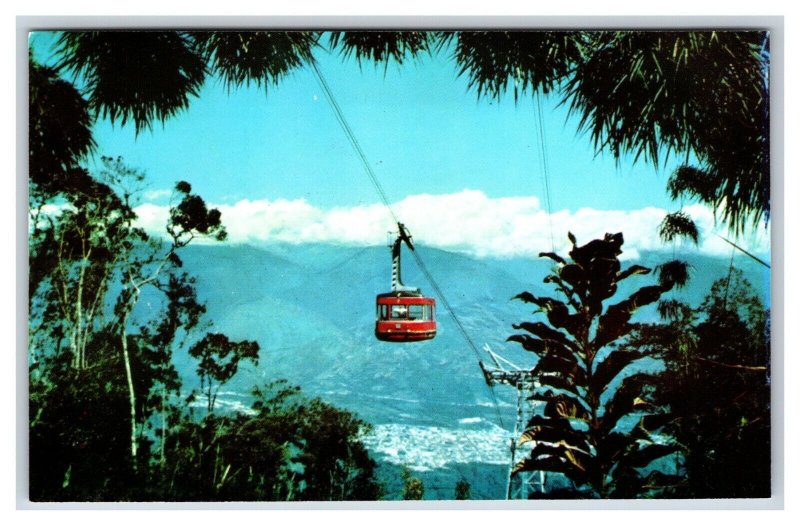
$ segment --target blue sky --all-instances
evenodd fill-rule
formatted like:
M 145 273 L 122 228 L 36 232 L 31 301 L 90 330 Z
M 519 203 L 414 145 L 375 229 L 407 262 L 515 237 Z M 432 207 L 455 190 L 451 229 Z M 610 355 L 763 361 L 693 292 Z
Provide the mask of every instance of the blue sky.
M 553 220 L 543 221 L 541 212 L 546 211 L 534 98 L 524 95 L 516 104 L 510 94 L 498 101 L 477 97 L 447 51 L 383 68 L 319 50 L 316 54 L 320 67 L 390 201 L 412 216 L 400 219 L 438 241 L 441 247 L 456 249 L 471 242 L 459 233 L 460 224 L 475 221 L 479 235 L 514 243 L 511 231 L 524 232 L 530 245 L 532 232 L 510 216 L 501 224 L 480 228 L 513 207 L 540 231 L 555 222 L 554 236 L 564 241 L 567 230 L 593 236 L 614 228 L 636 229 L 635 237 L 655 237 L 654 229 L 665 211 L 679 208 L 666 197 L 665 184 L 678 159 L 658 168 L 627 158 L 617 161 L 609 154 L 597 155 L 587 134 L 578 132 L 578 119 L 551 97 L 542 98 Z M 330 211 L 344 209 L 356 215 L 340 216 L 369 221 L 379 212 L 368 207 L 380 201 L 309 68 L 302 68 L 266 90 L 255 86 L 227 90 L 221 81 L 211 78 L 185 112 L 136 136 L 133 126 L 98 121 L 94 131 L 100 154 L 124 157 L 127 163 L 146 172 L 152 206 L 164 206 L 166 190 L 179 180 L 188 180 L 199 194 L 248 226 L 271 220 L 256 233 L 232 225 L 242 240 L 265 239 L 260 233 L 273 232 L 297 239 L 366 242 L 385 230 L 384 223 L 359 237 L 349 235 L 366 227 L 349 222 L 322 235 L 320 228 L 296 228 L 301 222 L 330 222 Z M 34 50 L 47 61 L 49 35 L 34 35 Z M 463 212 L 448 215 L 449 227 L 440 229 L 445 201 L 450 210 L 463 204 Z M 608 222 L 603 214 L 586 214 L 586 210 L 612 213 L 618 219 Z M 417 196 L 427 195 L 455 197 L 421 202 Z M 164 210 L 149 210 L 154 221 L 163 217 Z M 763 253 L 763 240 L 750 246 Z M 707 213 L 698 212 L 711 229 Z M 288 211 L 276 217 L 276 209 Z

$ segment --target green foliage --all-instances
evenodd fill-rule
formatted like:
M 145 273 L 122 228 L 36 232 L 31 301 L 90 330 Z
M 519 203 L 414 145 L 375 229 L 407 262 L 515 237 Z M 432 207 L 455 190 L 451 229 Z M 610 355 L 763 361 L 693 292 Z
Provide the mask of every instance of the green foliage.
M 269 84 L 276 84 L 290 72 L 311 59 L 311 51 L 317 44 L 317 37 L 314 33 L 301 31 L 285 32 L 246 31 L 202 32 L 196 31 L 186 34 L 193 42 L 199 56 L 215 74 L 219 76 L 228 88 L 247 86 L 251 83 L 266 89 Z
M 198 423 L 178 395 L 181 387 L 172 352 L 200 323 L 206 307 L 197 299 L 194 278 L 182 271 L 178 251 L 199 236 L 223 241 L 227 235 L 218 210 L 209 208 L 184 180 L 176 184 L 166 228 L 167 240 L 154 240 L 136 224 L 135 204 L 145 174 L 126 165 L 121 158 L 101 157 L 101 172 L 92 176 L 79 164 L 94 147 L 91 135 L 92 111 L 117 119 L 133 119 L 138 129 L 184 108 L 204 77 L 204 66 L 192 58 L 194 42 L 171 32 L 127 33 L 79 32 L 65 34 L 60 41 L 64 68 L 82 76 L 87 85 L 88 102 L 54 71 L 30 61 L 30 204 L 29 447 L 30 499 L 37 501 L 193 500 L 378 499 L 382 490 L 374 478 L 374 464 L 359 439 L 368 428 L 364 422 L 321 401 L 304 399 L 297 390 L 276 386 L 274 391 L 257 391 L 252 412 L 219 416 L 211 414 Z M 251 341 L 231 342 L 225 335 L 209 333 L 189 351 L 199 359 L 198 371 L 212 410 L 217 390 L 235 374 L 242 359 L 257 362 L 259 345 Z M 150 311 L 134 313 L 145 288 L 151 290 Z M 167 70 L 163 77 L 155 73 L 160 64 Z
M 345 32 L 332 32 L 330 40 L 330 48 L 340 48 L 344 57 L 355 56 L 360 63 L 366 60 L 371 60 L 377 63 L 388 63 L 391 59 L 400 64 L 409 56 L 414 56 L 422 52 L 429 52 L 434 38 L 433 33 L 422 31 L 349 31 Z
M 658 164 L 670 154 L 697 157 L 697 167 L 686 163 L 673 174 L 668 187 L 673 196 L 695 197 L 719 210 L 732 229 L 741 230 L 750 222 L 755 225 L 770 211 L 769 180 L 769 34 L 759 31 L 351 31 L 331 33 L 330 48 L 361 61 L 400 62 L 423 53 L 451 48 L 458 71 L 480 95 L 496 98 L 511 90 L 516 98 L 535 91 L 552 92 L 580 118 L 580 128 L 588 130 L 598 152 L 607 151 L 619 159 L 628 154 Z M 254 83 L 261 86 L 277 83 L 292 71 L 313 60 L 313 52 L 324 38 L 321 32 L 205 31 L 154 31 L 150 32 L 70 31 L 62 34 L 58 51 L 60 69 L 85 81 L 89 110 L 116 121 L 132 120 L 139 131 L 186 108 L 209 75 L 220 77 L 229 88 Z M 85 141 L 78 141 L 73 151 L 83 152 Z M 83 115 L 79 99 L 70 105 Z
M 669 431 L 681 445 L 686 483 L 674 488 L 672 495 L 687 498 L 746 498 L 769 497 L 771 493 L 769 337 L 768 313 L 739 270 L 734 269 L 729 277 L 717 280 L 697 312 L 675 301 L 665 310 L 671 317 L 667 327 L 640 326 L 634 338 L 663 358 L 667 370 L 659 385 L 658 396 L 675 417 Z
M 258 364 L 259 344 L 254 341 L 231 342 L 226 335 L 217 333 L 209 333 L 189 349 L 189 355 L 198 360 L 197 373 L 201 382 L 201 389 L 206 393 L 208 412 L 213 411 L 218 392 L 221 386 L 228 382 L 237 372 L 241 360 L 250 360 L 254 365 Z M 216 381 L 216 388 L 213 386 Z
M 59 69 L 80 78 L 85 83 L 89 106 L 94 113 L 113 122 L 119 120 L 123 125 L 130 119 L 138 132 L 149 127 L 154 120 L 163 121 L 188 107 L 190 98 L 197 96 L 206 76 L 206 66 L 193 41 L 181 32 L 164 31 L 64 31 L 58 41 Z
M 567 82 L 567 92 L 572 109 L 580 114 L 583 127 L 588 129 L 598 149 L 608 149 L 618 158 L 626 152 L 658 163 L 662 152 L 694 153 L 702 164 L 698 167 L 686 166 L 674 176 L 682 179 L 691 172 L 695 183 L 671 185 L 679 195 L 687 193 L 723 210 L 723 218 L 741 229 L 752 214 L 754 225 L 769 208 L 769 165 L 768 56 L 761 53 L 768 36 L 761 32 L 658 32 L 597 32 Z
M 604 238 L 577 247 L 574 236 L 569 234 L 573 247 L 569 254 L 571 262 L 554 254 L 541 254 L 557 262 L 558 267 L 544 282 L 554 284 L 567 299 L 566 303 L 554 298 L 522 293 L 516 298 L 537 305 L 547 322 L 524 322 L 513 326 L 526 332 L 508 337 L 539 357 L 532 371 L 536 386 L 532 399 L 543 403 L 542 408 L 529 420 L 519 443 L 532 442 L 532 452 L 515 467 L 515 471 L 547 471 L 563 473 L 584 496 L 627 498 L 648 494 L 655 480 L 667 476 L 654 469 L 645 476 L 643 472 L 652 462 L 674 452 L 674 446 L 653 434 L 652 417 L 663 412 L 653 397 L 654 375 L 635 371 L 634 363 L 651 354 L 645 350 L 620 346 L 635 326 L 629 320 L 636 309 L 658 300 L 662 293 L 671 288 L 671 283 L 641 288 L 622 301 L 603 308 L 603 304 L 616 293 L 619 282 L 633 275 L 649 273 L 649 269 L 637 265 L 623 271 L 618 258 L 623 242 L 622 234 L 607 234 Z M 631 418 L 638 419 L 638 423 L 629 430 Z
M 681 211 L 666 215 L 659 227 L 658 233 L 662 241 L 666 243 L 671 242 L 678 238 L 688 238 L 697 246 L 699 239 L 699 233 L 696 225 L 692 219 L 685 213 Z
M 547 93 L 557 87 L 570 72 L 581 57 L 581 49 L 584 44 L 584 35 L 579 32 L 557 31 L 520 31 L 516 32 L 494 31 L 464 31 L 443 35 L 446 40 L 456 39 L 455 60 L 459 67 L 459 74 L 467 76 L 471 88 L 475 88 L 479 95 L 484 95 L 497 99 L 511 88 L 516 101 L 522 93 L 540 91 Z
M 690 265 L 684 261 L 680 260 L 673 260 L 659 265 L 658 264 L 657 271 L 659 285 L 667 289 L 674 287 L 681 289 L 686 286 L 689 280 L 690 269 Z
M 317 399 L 309 400 L 301 395 L 298 388 L 287 387 L 282 381 L 254 391 L 256 397 L 252 412 L 223 415 L 208 414 L 200 423 L 185 419 L 171 429 L 167 439 L 166 461 L 162 471 L 171 478 L 161 481 L 164 500 L 196 501 L 205 500 L 269 501 L 292 500 L 377 500 L 383 492 L 374 475 L 375 463 L 371 460 L 359 438 L 367 429 L 366 424 L 347 412 L 335 408 Z
M 471 486 L 467 480 L 461 479 L 456 483 L 454 497 L 455 500 L 471 500 Z
M 402 496 L 403 500 L 424 500 L 424 484 L 421 479 L 412 476 L 410 470 L 404 466 L 400 476 L 404 482 Z
M 90 131 L 93 121 L 88 104 L 72 84 L 58 77 L 58 73 L 55 69 L 42 66 L 34 61 L 29 52 L 29 132 L 28 136 L 29 158 L 29 178 L 31 186 L 31 199 L 36 200 L 50 196 L 71 183 L 73 179 L 85 179 L 86 173 L 78 163 L 94 150 L 95 144 Z
M 127 412 L 127 394 L 124 388 L 124 374 L 118 357 L 108 348 L 107 339 L 98 334 L 97 342 L 93 342 L 92 361 L 93 367 L 81 370 L 68 367 L 61 367 L 57 378 L 50 378 L 49 374 L 55 366 L 42 361 L 32 364 L 29 403 L 30 418 L 29 439 L 29 496 L 32 501 L 87 501 L 128 500 L 139 487 L 131 463 L 128 435 L 128 423 L 124 416 Z

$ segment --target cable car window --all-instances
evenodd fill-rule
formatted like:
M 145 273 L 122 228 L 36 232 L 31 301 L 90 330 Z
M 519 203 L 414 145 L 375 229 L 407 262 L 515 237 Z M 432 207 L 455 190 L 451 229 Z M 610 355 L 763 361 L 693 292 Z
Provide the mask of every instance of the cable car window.
M 377 315 L 378 319 L 383 320 L 387 319 L 388 315 L 388 310 L 387 305 L 381 305 L 383 304 L 379 305 L 378 306 L 378 310 Z
M 391 319 L 407 319 L 408 311 L 408 307 L 404 305 L 391 305 Z
M 423 305 L 409 305 L 408 311 L 408 315 L 409 319 L 414 320 L 421 320 L 426 319 L 424 316 L 424 310 Z

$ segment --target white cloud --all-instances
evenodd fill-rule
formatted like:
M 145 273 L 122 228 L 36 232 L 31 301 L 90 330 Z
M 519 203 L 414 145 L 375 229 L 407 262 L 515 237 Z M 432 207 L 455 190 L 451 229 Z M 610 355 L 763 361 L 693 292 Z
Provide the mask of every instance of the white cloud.
M 567 231 L 573 232 L 580 245 L 608 232 L 623 232 L 625 241 L 623 257 L 634 258 L 642 250 L 672 250 L 672 246 L 662 244 L 656 232 L 667 210 L 651 207 L 627 211 L 583 208 L 576 211 L 563 210 L 554 212 L 550 218 L 537 197 L 513 197 L 491 198 L 477 190 L 465 190 L 454 194 L 435 195 L 425 194 L 410 196 L 392 205 L 393 209 L 420 244 L 479 256 L 511 257 L 518 256 L 537 257 L 539 252 L 551 250 L 554 242 L 556 251 L 563 254 L 568 250 Z M 395 228 L 389 211 L 381 204 L 321 209 L 302 199 L 292 200 L 243 200 L 231 205 L 213 205 L 220 209 L 231 243 L 258 243 L 276 241 L 294 243 L 331 243 L 353 245 L 378 245 L 387 242 L 387 232 Z M 684 209 L 697 223 L 701 231 L 701 245 L 696 249 L 690 244 L 680 245 L 678 250 L 722 255 L 730 253 L 730 246 L 713 234 L 715 227 L 712 211 L 701 205 L 693 205 Z M 137 208 L 141 225 L 152 233 L 163 233 L 168 214 L 166 206 L 146 204 Z M 769 253 L 769 232 L 760 232 L 736 243 L 755 253 Z
M 147 201 L 154 201 L 169 197 L 172 193 L 172 189 L 155 189 L 143 192 L 143 199 Z

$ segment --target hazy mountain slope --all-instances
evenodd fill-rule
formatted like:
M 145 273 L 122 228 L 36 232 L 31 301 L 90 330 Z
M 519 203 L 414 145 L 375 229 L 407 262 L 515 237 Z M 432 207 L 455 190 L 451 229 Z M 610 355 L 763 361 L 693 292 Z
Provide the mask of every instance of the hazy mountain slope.
M 238 339 L 257 339 L 262 349 L 260 366 L 246 368 L 231 382 L 221 400 L 244 402 L 242 396 L 254 385 L 282 377 L 302 387 L 305 392 L 351 410 L 377 426 L 368 443 L 377 458 L 410 466 L 441 488 L 440 498 L 452 498 L 452 488 L 467 466 L 500 465 L 506 462 L 507 435 L 515 418 L 516 393 L 510 387 L 498 386 L 492 392 L 485 384 L 474 353 L 438 297 L 438 336 L 431 341 L 406 344 L 378 342 L 373 336 L 375 295 L 390 288 L 390 255 L 387 247 L 352 248 L 323 245 L 276 245 L 265 248 L 219 245 L 189 247 L 183 255 L 186 269 L 197 276 L 198 293 L 208 303 L 208 316 L 216 329 Z M 420 246 L 418 250 L 473 342 L 480 348 L 486 343 L 519 365 L 531 365 L 533 356 L 504 341 L 514 331 L 511 324 L 532 318 L 532 307 L 510 299 L 523 290 L 551 293 L 541 282 L 550 267 L 549 260 L 479 259 Z M 715 279 L 727 275 L 728 261 L 720 258 L 692 257 L 693 279 L 690 289 L 673 293 L 680 299 L 698 305 Z M 411 255 L 404 253 L 404 283 L 421 287 L 424 293 L 433 295 L 433 288 L 423 279 Z M 504 481 L 496 468 L 489 469 L 480 491 L 502 498 Z M 755 283 L 766 289 L 765 271 L 740 257 L 735 261 Z M 672 258 L 671 254 L 648 253 L 635 263 L 652 266 Z M 652 282 L 654 275 L 631 280 L 618 296 Z M 195 365 L 184 355 L 177 364 L 187 378 Z M 656 318 L 651 308 L 638 314 L 644 320 Z

